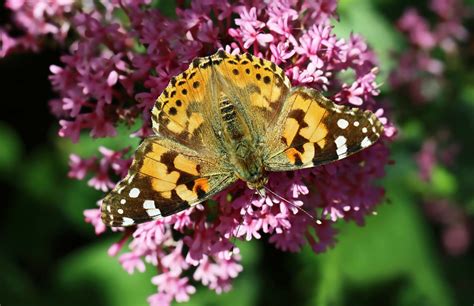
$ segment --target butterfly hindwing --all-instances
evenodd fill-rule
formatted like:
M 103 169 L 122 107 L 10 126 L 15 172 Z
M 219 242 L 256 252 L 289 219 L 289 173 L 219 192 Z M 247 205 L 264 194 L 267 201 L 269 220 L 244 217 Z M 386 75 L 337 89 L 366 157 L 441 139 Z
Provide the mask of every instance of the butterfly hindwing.
M 169 140 L 158 137 L 151 137 L 144 140 L 136 151 L 134 160 L 127 176 L 102 200 L 102 221 L 109 226 L 128 226 L 164 217 L 188 208 L 203 201 L 231 184 L 235 179 L 231 172 L 221 168 L 213 162 L 181 145 Z
M 287 112 L 281 115 L 279 127 L 275 129 L 276 133 L 273 143 L 269 143 L 270 152 L 265 162 L 266 167 L 268 171 L 283 171 L 299 169 L 316 166 L 344 158 L 373 144 L 379 138 L 383 131 L 383 126 L 375 115 L 369 111 L 338 105 L 326 98 L 315 89 L 303 87 L 294 87 L 286 100 Z

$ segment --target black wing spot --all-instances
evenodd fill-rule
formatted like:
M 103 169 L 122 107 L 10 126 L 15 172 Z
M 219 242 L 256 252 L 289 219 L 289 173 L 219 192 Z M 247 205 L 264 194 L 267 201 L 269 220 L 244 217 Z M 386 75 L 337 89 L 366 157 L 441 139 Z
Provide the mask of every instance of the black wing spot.
M 169 110 L 169 114 L 174 116 L 175 115 L 177 114 L 177 109 L 175 107 L 171 107 Z
M 193 88 L 198 88 L 200 86 L 200 82 L 199 81 L 195 81 L 194 83 L 193 81 Z
M 269 84 L 271 80 L 272 79 L 268 76 L 265 76 L 263 79 L 263 80 L 265 84 Z
M 304 165 L 303 164 L 303 163 L 301 159 L 300 155 L 295 153 L 293 157 L 294 157 L 295 161 L 295 165 L 298 166 Z
M 204 189 L 202 189 L 202 187 L 198 185 L 197 187 L 196 185 L 196 190 L 195 190 L 197 194 L 199 199 L 201 199 L 205 197 L 206 195 L 206 193 Z
M 196 72 L 194 71 L 190 73 L 188 77 L 188 79 L 191 79 L 195 76 Z

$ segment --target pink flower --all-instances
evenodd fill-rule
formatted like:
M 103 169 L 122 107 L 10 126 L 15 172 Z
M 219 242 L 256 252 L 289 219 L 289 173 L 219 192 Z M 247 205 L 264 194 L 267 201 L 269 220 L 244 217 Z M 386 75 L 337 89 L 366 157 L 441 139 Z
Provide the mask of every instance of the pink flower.
M 423 180 L 430 181 L 433 169 L 437 162 L 436 153 L 436 144 L 434 140 L 427 140 L 423 145 L 421 150 L 418 154 L 416 158 L 417 163 L 420 170 L 420 175 Z
M 403 15 L 398 22 L 398 25 L 401 30 L 409 33 L 411 42 L 416 45 L 422 48 L 429 49 L 433 48 L 436 43 L 436 39 L 430 31 L 427 23 L 418 13 L 415 9 L 409 9 Z
M 89 209 L 84 211 L 85 221 L 93 225 L 95 229 L 95 233 L 98 235 L 106 231 L 106 227 L 104 224 L 101 219 L 101 213 L 99 208 L 95 208 L 97 209 Z
M 93 170 L 93 167 L 96 161 L 96 159 L 95 158 L 85 159 L 80 158 L 79 156 L 75 154 L 71 154 L 69 158 L 70 160 L 69 164 L 70 170 L 68 174 L 69 177 L 74 178 L 80 180 L 84 179 L 84 178 L 89 171 Z

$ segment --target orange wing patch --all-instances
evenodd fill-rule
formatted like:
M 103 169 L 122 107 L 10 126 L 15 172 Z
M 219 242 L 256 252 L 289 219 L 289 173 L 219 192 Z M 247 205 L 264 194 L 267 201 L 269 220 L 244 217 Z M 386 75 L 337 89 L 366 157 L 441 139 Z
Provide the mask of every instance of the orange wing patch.
M 295 147 L 308 142 L 317 143 L 323 148 L 325 144 L 324 139 L 328 133 L 328 129 L 323 120 L 327 114 L 326 109 L 317 103 L 314 103 L 313 99 L 309 96 L 300 92 L 293 91 L 288 98 L 287 103 L 290 103 L 289 113 L 283 127 L 282 136 L 282 142 L 289 146 Z

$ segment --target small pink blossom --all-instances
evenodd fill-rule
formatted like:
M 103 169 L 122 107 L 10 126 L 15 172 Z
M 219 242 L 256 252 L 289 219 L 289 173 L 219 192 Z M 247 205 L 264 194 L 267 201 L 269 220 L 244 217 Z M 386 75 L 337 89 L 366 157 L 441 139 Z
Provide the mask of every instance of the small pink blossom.
M 101 217 L 101 212 L 99 208 L 94 208 L 96 209 L 89 209 L 84 211 L 85 221 L 93 225 L 95 229 L 95 233 L 98 235 L 103 233 L 104 231 L 105 233 L 106 228 L 105 224 L 102 222 Z

